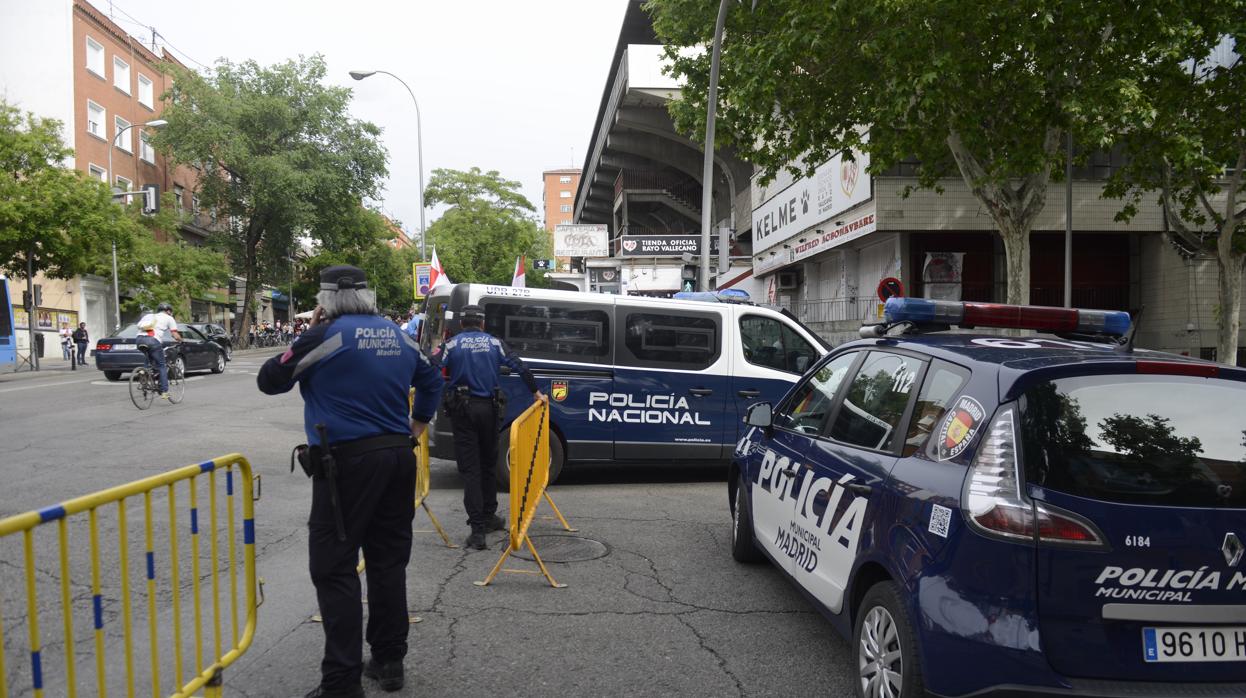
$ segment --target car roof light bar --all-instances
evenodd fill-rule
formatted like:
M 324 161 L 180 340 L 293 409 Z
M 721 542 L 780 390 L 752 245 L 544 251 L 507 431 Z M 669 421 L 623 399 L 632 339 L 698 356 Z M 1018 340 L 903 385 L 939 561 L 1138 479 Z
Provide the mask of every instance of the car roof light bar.
M 752 299 L 747 292 L 741 289 L 723 289 L 715 291 L 705 291 L 695 292 L 685 291 L 675 293 L 672 298 L 678 300 L 688 300 L 708 302 L 743 303 L 749 303 Z
M 923 298 L 893 297 L 886 301 L 884 312 L 887 323 L 907 323 L 1022 329 L 1058 333 L 1079 333 L 1121 336 L 1128 332 L 1131 322 L 1129 313 L 1120 311 L 1092 310 L 922 299 Z

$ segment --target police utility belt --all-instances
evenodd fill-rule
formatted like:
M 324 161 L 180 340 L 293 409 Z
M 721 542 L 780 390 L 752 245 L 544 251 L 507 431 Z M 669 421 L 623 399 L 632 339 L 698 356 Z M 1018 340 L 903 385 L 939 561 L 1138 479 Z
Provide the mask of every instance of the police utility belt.
M 499 416 L 505 413 L 507 399 L 504 391 L 498 387 L 494 389 L 492 397 L 471 396 L 469 385 L 458 385 L 449 388 L 443 394 L 443 401 L 446 409 L 450 416 L 456 418 L 463 418 L 467 413 L 468 407 L 472 401 L 484 402 L 488 401 L 498 410 Z
M 386 434 L 331 445 L 326 449 L 323 445 L 311 444 L 299 444 L 292 453 L 290 469 L 292 473 L 296 461 L 307 476 L 316 479 L 329 477 L 328 468 L 330 461 L 334 464 L 349 460 L 373 451 L 400 447 L 413 448 L 413 440 L 409 435 Z M 331 460 L 325 455 L 331 455 Z

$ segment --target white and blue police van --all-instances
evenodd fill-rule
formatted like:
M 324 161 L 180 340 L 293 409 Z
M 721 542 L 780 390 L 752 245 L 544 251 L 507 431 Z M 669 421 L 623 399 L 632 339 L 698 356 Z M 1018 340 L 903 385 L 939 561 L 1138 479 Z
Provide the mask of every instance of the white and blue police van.
M 466 305 L 480 305 L 485 312 L 485 330 L 503 340 L 529 367 L 551 404 L 551 483 L 567 462 L 728 461 L 743 430 L 742 419 L 748 407 L 756 401 L 776 401 L 831 347 L 789 314 L 743 302 L 729 294 L 693 294 L 705 300 L 683 300 L 458 283 L 428 298 L 420 339 L 421 348 L 432 356 L 443 341 L 458 331 L 459 312 Z M 498 478 L 507 484 L 505 428 L 532 401 L 519 376 L 503 376 L 508 408 L 500 438 Z M 433 425 L 431 447 L 434 456 L 453 458 L 452 430 L 443 408 Z

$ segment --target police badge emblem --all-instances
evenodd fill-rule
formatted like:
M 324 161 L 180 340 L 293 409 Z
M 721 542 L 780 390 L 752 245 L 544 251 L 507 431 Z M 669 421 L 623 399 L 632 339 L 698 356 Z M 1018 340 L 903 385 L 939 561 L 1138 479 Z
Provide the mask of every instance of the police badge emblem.
M 553 381 L 551 384 L 551 396 L 554 401 L 560 402 L 564 401 L 568 393 L 568 382 L 564 380 L 565 381 Z

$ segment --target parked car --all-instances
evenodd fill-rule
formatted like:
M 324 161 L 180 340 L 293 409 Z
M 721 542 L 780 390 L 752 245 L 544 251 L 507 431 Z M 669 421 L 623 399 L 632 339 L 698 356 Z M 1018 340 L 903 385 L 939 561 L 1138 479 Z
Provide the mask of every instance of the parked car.
M 197 330 L 213 342 L 220 346 L 224 353 L 226 361 L 231 361 L 233 352 L 232 339 L 228 332 L 220 325 L 212 323 L 184 323 L 188 326 Z
M 97 369 L 102 370 L 109 381 L 119 381 L 122 374 L 144 365 L 144 356 L 137 348 L 135 340 L 139 333 L 137 325 L 132 323 L 113 336 L 98 340 L 96 348 L 92 353 Z M 179 330 L 182 336 L 181 353 L 175 360 L 182 362 L 183 373 L 208 369 L 213 373 L 221 373 L 225 370 L 226 357 L 223 349 L 192 326 L 182 324 Z M 165 342 L 166 347 L 177 343 Z

